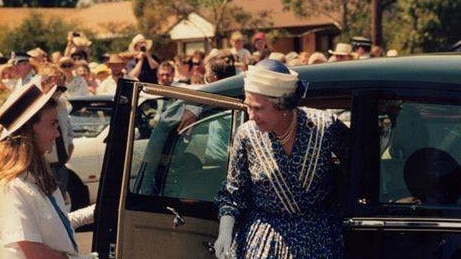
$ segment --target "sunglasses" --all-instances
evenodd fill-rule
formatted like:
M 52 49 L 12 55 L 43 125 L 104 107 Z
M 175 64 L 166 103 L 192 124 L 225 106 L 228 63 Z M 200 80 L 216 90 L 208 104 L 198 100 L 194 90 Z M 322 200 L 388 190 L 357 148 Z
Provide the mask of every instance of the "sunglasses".
M 57 91 L 64 92 L 68 91 L 67 90 L 67 87 L 65 86 L 57 86 Z
M 62 64 L 60 67 L 64 69 L 67 68 L 72 68 L 73 66 L 73 64 L 69 63 L 65 63 L 67 64 Z

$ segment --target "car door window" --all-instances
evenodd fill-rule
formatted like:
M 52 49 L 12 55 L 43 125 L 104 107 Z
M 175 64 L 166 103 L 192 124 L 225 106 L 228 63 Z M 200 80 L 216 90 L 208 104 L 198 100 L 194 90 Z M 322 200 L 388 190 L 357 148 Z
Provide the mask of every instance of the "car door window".
M 226 175 L 227 170 L 228 150 L 230 144 L 232 123 L 232 112 L 216 110 L 208 113 L 209 115 L 188 127 L 178 134 L 176 130 L 177 126 L 171 127 L 162 123 L 158 125 L 150 139 L 135 140 L 133 149 L 130 189 L 133 193 L 178 198 L 184 198 L 211 201 L 219 188 Z
M 212 201 L 219 188 L 220 184 L 224 179 L 227 171 L 228 149 L 231 131 L 231 116 L 230 111 L 222 114 L 218 114 L 203 121 L 186 130 L 179 137 L 175 143 L 171 157 L 171 162 L 166 174 L 163 195 L 168 197 L 193 199 L 207 201 Z
M 461 158 L 461 107 L 452 105 L 396 101 L 381 101 L 378 119 L 380 131 L 380 146 L 381 151 L 380 166 L 381 170 L 380 177 L 380 203 L 390 203 L 436 205 L 457 205 L 461 194 L 461 170 L 460 166 Z

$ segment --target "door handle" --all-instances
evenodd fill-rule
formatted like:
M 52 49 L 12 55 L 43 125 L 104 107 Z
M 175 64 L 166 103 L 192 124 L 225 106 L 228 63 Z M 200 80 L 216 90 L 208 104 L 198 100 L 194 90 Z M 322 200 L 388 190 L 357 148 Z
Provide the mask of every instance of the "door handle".
M 179 226 L 179 225 L 183 225 L 185 224 L 185 220 L 175 209 L 170 207 L 166 207 L 169 211 L 173 213 L 175 216 L 173 220 L 173 223 L 175 228 Z

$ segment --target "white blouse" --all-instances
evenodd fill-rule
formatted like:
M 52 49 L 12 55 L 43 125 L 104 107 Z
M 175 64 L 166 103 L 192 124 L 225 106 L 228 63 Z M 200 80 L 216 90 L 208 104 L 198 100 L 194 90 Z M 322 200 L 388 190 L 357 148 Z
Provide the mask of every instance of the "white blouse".
M 73 247 L 72 242 L 68 235 L 65 227 L 50 200 L 43 194 L 39 191 L 38 187 L 35 183 L 35 178 L 30 174 L 24 173 L 15 179 L 9 182 L 0 184 L 0 258 L 25 258 L 24 254 L 18 246 L 16 242 L 23 241 L 40 242 L 55 250 L 71 254 L 76 254 Z M 67 216 L 64 201 L 58 188 L 53 194 L 60 209 Z M 73 232 L 74 238 L 76 234 Z

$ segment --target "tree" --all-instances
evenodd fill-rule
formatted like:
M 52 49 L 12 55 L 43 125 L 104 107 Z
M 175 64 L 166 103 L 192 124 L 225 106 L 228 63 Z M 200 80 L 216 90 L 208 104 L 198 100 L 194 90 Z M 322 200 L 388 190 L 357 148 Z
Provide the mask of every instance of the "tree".
M 173 1 L 153 0 L 134 0 L 134 11 L 139 23 L 140 30 L 152 39 L 158 38 L 158 42 L 166 41 L 161 34 L 168 30 L 168 22 L 171 22 L 172 16 L 177 21 L 184 19 L 192 12 L 196 12 L 203 15 L 208 16 L 215 26 L 215 42 L 212 44 L 220 48 L 219 43 L 221 38 L 227 36 L 229 28 L 244 28 L 243 30 L 251 31 L 257 28 L 264 28 L 269 24 L 270 12 L 263 12 L 254 17 L 250 13 L 245 11 L 242 7 L 236 6 L 232 4 L 232 0 L 177 0 Z
M 461 38 L 461 22 L 458 18 L 461 8 L 461 1 L 457 0 L 402 0 L 397 2 L 396 10 L 400 19 L 402 26 L 395 28 L 395 35 L 391 42 L 405 53 L 415 53 L 441 51 L 447 50 L 453 44 Z

